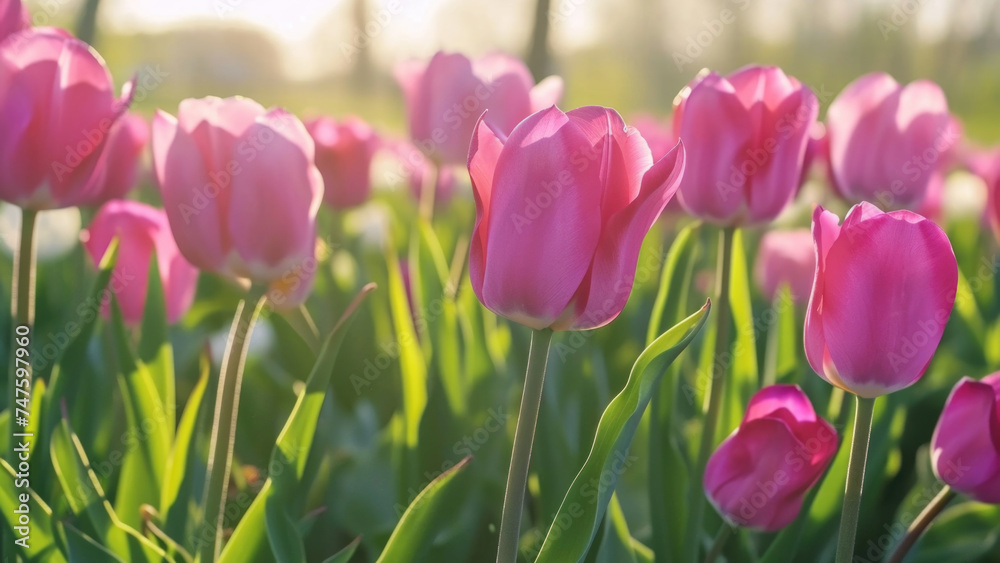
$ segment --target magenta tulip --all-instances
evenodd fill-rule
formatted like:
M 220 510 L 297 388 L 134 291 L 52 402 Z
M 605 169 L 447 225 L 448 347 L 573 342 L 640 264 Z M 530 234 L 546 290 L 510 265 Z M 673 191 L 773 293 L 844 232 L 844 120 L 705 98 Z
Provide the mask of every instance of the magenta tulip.
M 785 527 L 795 519 L 801 508 L 804 496 L 818 481 L 837 452 L 839 441 L 837 432 L 829 423 L 817 416 L 809 399 L 797 385 L 774 385 L 763 388 L 752 397 L 740 426 L 719 446 L 709 459 L 704 476 L 704 490 L 717 511 L 729 522 L 736 525 L 771 532 Z
M 323 195 L 323 180 L 314 163 L 314 143 L 299 119 L 281 109 L 266 110 L 253 100 L 239 97 L 223 99 L 213 97 L 181 101 L 177 118 L 158 110 L 153 122 L 152 141 L 155 174 L 161 190 L 164 206 L 180 251 L 193 264 L 203 270 L 269 285 L 271 301 L 278 307 L 291 307 L 303 302 L 312 286 L 315 266 L 316 218 Z
M 931 462 L 936 476 L 955 490 L 983 503 L 1000 504 L 1000 371 L 978 381 L 965 377 L 954 387 L 944 407 L 931 441 Z
M 350 117 L 338 123 L 331 118 L 323 116 L 308 122 L 306 126 L 316 146 L 315 163 L 323 177 L 325 187 L 324 198 L 325 202 L 335 209 L 347 209 L 361 205 L 369 199 L 371 191 L 370 171 L 373 158 L 379 146 L 379 140 L 373 129 L 366 123 L 358 118 Z
M 20 31 L 28 28 L 30 24 L 30 17 L 26 7 L 22 4 L 21 0 L 0 0 L 0 43 L 9 36 Z
M 172 323 L 177 322 L 190 307 L 194 297 L 198 272 L 180 253 L 174 240 L 164 211 L 136 201 L 117 200 L 106 203 L 99 209 L 89 227 L 82 234 L 84 245 L 95 264 L 99 264 L 112 240 L 118 236 L 119 252 L 113 275 L 116 285 L 112 286 L 126 323 L 136 325 L 141 322 L 146 304 L 149 270 L 152 257 L 155 253 L 163 290 L 168 321 Z M 107 315 L 107 308 L 102 312 Z
M 149 127 L 146 119 L 136 113 L 126 113 L 111 130 L 107 149 L 108 155 L 103 187 L 100 191 L 99 197 L 107 200 L 124 198 L 126 194 L 136 186 L 142 166 L 142 157 L 149 141 Z
M 946 99 L 939 86 L 923 79 L 901 87 L 889 74 L 872 73 L 855 80 L 832 102 L 827 114 L 831 174 L 836 188 L 843 197 L 852 202 L 869 201 L 878 203 L 883 208 L 914 209 L 923 201 L 933 175 L 941 170 L 949 159 L 948 154 L 961 136 L 949 113 Z
M 755 280 L 764 296 L 773 302 L 781 285 L 789 285 L 792 299 L 796 303 L 805 303 L 809 298 L 815 271 L 815 255 L 812 242 L 812 236 L 808 228 L 783 231 L 770 231 L 762 237 L 758 251 L 754 274 Z
M 103 200 L 101 191 L 107 166 L 106 159 L 110 133 L 130 102 L 132 83 L 126 84 L 123 99 L 115 99 L 111 77 L 101 57 L 86 44 L 57 29 L 35 27 L 10 37 L 0 45 L 0 198 L 26 209 L 41 210 L 99 203 Z
M 840 227 L 836 215 L 818 206 L 813 216 L 813 229 L 817 266 L 805 323 L 805 347 L 810 366 L 824 379 L 834 385 L 861 397 L 872 398 L 907 387 L 917 381 L 925 371 L 941 338 L 955 302 L 958 274 L 956 259 L 947 236 L 936 224 L 912 212 L 903 210 L 884 213 L 868 202 L 853 207 Z
M 560 77 L 548 77 L 536 85 L 527 67 L 518 59 L 502 54 L 494 54 L 471 60 L 462 54 L 439 52 L 427 63 L 411 61 L 396 68 L 396 76 L 406 99 L 411 138 L 420 149 L 438 164 L 459 164 L 465 162 L 474 128 L 481 115 L 488 109 L 487 123 L 505 137 L 509 135 L 515 126 L 533 112 L 557 103 L 561 97 L 563 88 Z
M 682 144 L 655 163 L 646 143 L 634 128 L 626 126 L 617 111 L 592 105 L 564 113 L 554 106 L 529 116 L 508 137 L 490 127 L 485 117 L 476 126 L 468 164 L 476 201 L 477 215 L 470 252 L 470 275 L 475 293 L 487 308 L 509 319 L 535 329 L 578 330 L 599 327 L 613 320 L 622 310 L 631 292 L 641 241 L 677 189 L 684 169 L 684 152 Z
M 713 72 L 700 76 L 682 91 L 675 102 L 673 130 L 683 141 L 688 152 L 688 164 L 679 193 L 680 204 L 691 214 L 717 224 L 730 226 L 761 223 L 773 220 L 795 196 L 801 182 L 810 133 L 818 111 L 818 102 L 811 90 L 775 67 L 747 66 L 725 77 Z

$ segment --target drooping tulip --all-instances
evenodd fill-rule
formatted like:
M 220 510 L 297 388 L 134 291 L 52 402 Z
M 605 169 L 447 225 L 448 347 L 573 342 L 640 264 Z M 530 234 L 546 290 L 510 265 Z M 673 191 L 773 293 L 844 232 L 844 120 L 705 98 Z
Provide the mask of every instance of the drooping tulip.
M 177 322 L 190 307 L 194 297 L 198 272 L 181 254 L 174 240 L 164 211 L 139 202 L 113 199 L 100 208 L 89 226 L 82 234 L 84 245 L 95 264 L 99 264 L 112 240 L 118 236 L 119 249 L 113 277 L 116 285 L 112 286 L 126 324 L 135 325 L 141 323 L 146 305 L 149 269 L 152 257 L 155 253 L 163 290 L 168 321 L 172 323 Z M 102 312 L 107 315 L 107 308 Z
M 129 105 L 133 83 L 125 84 L 122 99 L 115 99 L 111 76 L 99 55 L 85 43 L 55 28 L 34 28 L 16 34 L 0 44 L 0 198 L 26 209 L 41 210 L 99 203 L 105 199 L 102 195 L 110 133 Z
M 502 316 L 535 329 L 578 330 L 600 327 L 614 319 L 622 310 L 630 294 L 642 240 L 678 187 L 684 168 L 684 148 L 680 145 L 654 164 L 648 146 L 636 129 L 626 126 L 617 111 L 592 105 L 564 113 L 554 106 L 529 116 L 507 137 L 492 128 L 484 117 L 476 126 L 468 166 L 476 198 L 477 216 L 470 251 L 470 275 L 475 293 L 486 307 Z
M 700 75 L 680 93 L 675 101 L 673 124 L 675 133 L 684 143 L 688 153 L 687 169 L 679 193 L 680 204 L 692 215 L 720 225 L 739 225 L 763 223 L 774 219 L 794 197 L 801 183 L 810 131 L 818 113 L 818 101 L 812 91 L 776 67 L 748 66 L 724 77 L 714 72 Z
M 740 426 L 719 446 L 709 459 L 704 476 L 704 490 L 717 511 L 727 520 L 735 525 L 772 532 L 789 525 L 798 515 L 805 495 L 817 482 L 837 452 L 839 441 L 837 432 L 828 422 L 818 417 L 808 398 L 797 385 L 774 385 L 763 388 L 752 397 Z
M 30 24 L 30 17 L 26 7 L 22 4 L 21 0 L 0 0 L 0 43 L 9 36 L 20 31 L 28 28 Z
M 954 387 L 943 409 L 931 441 L 931 461 L 935 474 L 953 489 L 984 503 L 1000 504 L 1000 371 L 977 381 L 966 376 Z
M 850 202 L 870 201 L 891 209 L 914 209 L 923 201 L 932 178 L 949 162 L 949 154 L 960 138 L 960 129 L 949 113 L 946 98 L 939 86 L 930 81 L 920 80 L 902 86 L 886 73 L 872 73 L 859 78 L 846 87 L 831 104 L 826 119 L 829 141 L 829 157 L 833 182 L 838 192 Z
M 492 54 L 471 60 L 462 54 L 439 52 L 428 62 L 411 61 L 396 67 L 396 77 L 403 91 L 407 107 L 411 139 L 428 157 L 439 164 L 460 164 L 465 162 L 474 128 L 481 115 L 488 110 L 487 123 L 504 136 L 509 135 L 515 126 L 530 114 L 558 102 L 563 90 L 562 80 L 554 76 L 546 78 L 536 85 L 529 70 L 519 59 L 503 54 Z
M 100 189 L 100 196 L 107 200 L 124 198 L 127 193 L 136 186 L 142 163 L 142 156 L 149 141 L 149 127 L 145 118 L 137 114 L 130 112 L 123 116 L 111 130 L 107 150 L 107 162 L 103 188 Z
M 815 254 L 813 249 L 812 236 L 807 228 L 782 231 L 769 231 L 761 239 L 754 271 L 755 280 L 764 296 L 773 301 L 780 287 L 785 283 L 789 286 L 792 298 L 795 303 L 803 303 L 808 300 L 812 285 L 815 271 Z
M 280 109 L 266 110 L 253 100 L 240 97 L 223 99 L 212 97 L 182 100 L 177 117 L 158 110 L 153 122 L 152 141 L 155 174 L 178 248 L 190 262 L 200 269 L 269 285 L 271 301 L 278 307 L 292 307 L 304 301 L 310 290 L 315 272 L 316 217 L 323 195 L 323 180 L 314 163 L 314 144 L 303 124 L 294 116 Z
M 316 147 L 315 162 L 324 179 L 324 202 L 336 209 L 346 209 L 361 205 L 369 199 L 371 191 L 371 181 L 370 174 L 372 160 L 379 146 L 378 136 L 370 126 L 359 118 L 350 117 L 338 123 L 330 117 L 323 116 L 306 123 L 306 127 L 312 137 Z
M 940 341 L 954 304 L 958 279 L 956 258 L 946 234 L 934 223 L 912 212 L 903 210 L 885 213 L 868 203 L 853 206 L 841 226 L 836 215 L 818 206 L 813 216 L 813 233 L 817 264 L 805 325 L 805 350 L 811 366 L 821 377 L 836 386 L 862 397 L 872 398 L 905 388 L 917 381 L 925 371 Z

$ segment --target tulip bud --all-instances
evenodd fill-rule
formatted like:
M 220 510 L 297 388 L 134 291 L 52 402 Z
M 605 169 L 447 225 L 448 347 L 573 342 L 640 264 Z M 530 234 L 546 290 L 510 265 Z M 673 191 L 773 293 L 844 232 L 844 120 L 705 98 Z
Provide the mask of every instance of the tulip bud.
M 791 523 L 799 513 L 805 495 L 818 481 L 837 452 L 839 440 L 836 430 L 827 422 L 817 416 L 809 399 L 797 385 L 772 385 L 759 390 L 750 401 L 740 426 L 712 453 L 705 470 L 703 486 L 707 496 L 718 512 L 728 521 L 735 525 L 771 532 L 781 529 Z
M 773 220 L 794 197 L 801 183 L 807 147 L 810 141 L 810 131 L 818 113 L 818 101 L 812 91 L 776 67 L 747 66 L 726 77 L 713 72 L 701 75 L 678 95 L 674 111 L 674 131 L 684 143 L 688 153 L 687 169 L 679 193 L 680 204 L 692 215 L 722 225 L 756 224 Z
M 949 113 L 946 98 L 938 85 L 926 80 L 915 81 L 904 87 L 886 73 L 872 73 L 856 79 L 833 101 L 827 113 L 831 174 L 835 187 L 844 198 L 852 202 L 871 201 L 884 208 L 899 209 L 915 209 L 925 198 L 930 181 L 950 160 L 949 154 L 960 138 L 960 129 Z
M 621 311 L 630 295 L 642 240 L 676 190 L 685 166 L 682 144 L 654 164 L 646 142 L 633 127 L 626 127 L 617 111 L 592 105 L 564 113 L 554 106 L 534 114 L 518 125 L 509 138 L 491 128 L 484 116 L 476 126 L 468 163 L 476 200 L 477 216 L 470 251 L 470 275 L 475 293 L 486 307 L 502 316 L 535 329 L 578 330 L 600 327 L 614 319 Z
M 22 30 L 27 29 L 30 25 L 30 17 L 26 7 L 22 4 L 21 0 L 0 0 L 0 43 L 9 36 Z
M 132 83 L 125 85 L 123 99 L 114 98 L 111 76 L 99 55 L 85 43 L 69 36 L 65 31 L 49 28 L 34 28 L 16 34 L 0 44 L 0 199 L 27 209 L 41 210 L 99 203 L 107 165 L 107 148 L 110 133 L 130 102 Z
M 239 97 L 223 99 L 213 97 L 181 101 L 177 118 L 159 110 L 154 118 L 152 136 L 154 167 L 169 221 L 180 252 L 199 269 L 269 285 L 271 302 L 279 308 L 294 307 L 304 301 L 310 290 L 315 272 L 316 218 L 323 195 L 323 180 L 314 163 L 314 143 L 299 119 L 281 109 L 266 110 L 252 100 Z
M 943 409 L 931 441 L 931 460 L 934 471 L 939 479 L 959 492 L 983 503 L 1000 504 L 1000 371 L 978 381 L 965 377 L 954 387 Z
M 946 234 L 934 223 L 910 211 L 883 212 L 867 202 L 853 207 L 840 227 L 836 215 L 818 206 L 812 219 L 817 266 L 805 323 L 805 349 L 810 365 L 824 379 L 836 386 L 862 397 L 872 398 L 907 387 L 920 378 L 926 369 L 940 341 L 954 304 L 958 279 L 956 258 Z
M 361 205 L 369 199 L 371 191 L 370 173 L 372 160 L 379 146 L 379 139 L 370 126 L 359 118 L 348 118 L 339 124 L 329 117 L 320 117 L 305 124 L 316 146 L 315 163 L 323 177 L 325 187 L 324 201 L 335 209 L 346 209 Z
M 502 54 L 494 54 L 471 60 L 462 54 L 439 52 L 427 63 L 412 61 L 396 67 L 396 77 L 403 91 L 408 111 L 411 138 L 416 146 L 437 164 L 459 164 L 465 161 L 473 131 L 480 116 L 488 110 L 487 124 L 504 136 L 509 135 L 515 126 L 531 113 L 557 103 L 561 97 L 563 88 L 562 79 L 550 76 L 536 85 L 527 67 L 518 59 Z
M 115 200 L 105 204 L 99 209 L 89 227 L 82 234 L 84 245 L 95 264 L 99 264 L 112 240 L 117 236 L 119 244 L 118 258 L 112 275 L 114 295 L 120 306 L 125 323 L 138 325 L 143 317 L 146 302 L 150 264 L 154 251 L 164 293 L 168 322 L 177 322 L 190 307 L 194 297 L 198 272 L 180 253 L 174 240 L 164 211 L 135 201 Z M 109 314 L 105 303 L 104 315 Z
M 795 303 L 803 303 L 808 300 L 812 285 L 815 271 L 815 256 L 812 244 L 812 235 L 808 229 L 796 229 L 785 231 L 770 231 L 763 236 L 760 243 L 754 273 L 755 280 L 764 296 L 771 301 L 775 300 L 778 290 L 782 284 L 787 284 L 790 288 L 792 299 Z

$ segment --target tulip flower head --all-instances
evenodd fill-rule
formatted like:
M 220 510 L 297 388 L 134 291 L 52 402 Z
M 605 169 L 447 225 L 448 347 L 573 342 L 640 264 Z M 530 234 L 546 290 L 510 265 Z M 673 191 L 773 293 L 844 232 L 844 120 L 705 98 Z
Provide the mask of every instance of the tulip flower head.
M 323 195 L 323 178 L 314 164 L 314 144 L 302 122 L 281 109 L 266 110 L 251 99 L 238 97 L 223 99 L 213 97 L 181 101 L 177 118 L 159 110 L 154 118 L 152 136 L 154 169 L 170 224 L 180 252 L 197 268 L 235 278 L 245 278 L 270 286 L 271 301 L 278 307 L 295 307 L 309 294 L 315 272 L 316 217 Z
M 380 144 L 377 136 L 372 128 L 365 122 L 357 118 L 348 118 L 339 123 L 326 116 L 309 121 L 306 126 L 316 146 L 315 163 L 323 177 L 325 186 L 324 201 L 334 209 L 346 209 L 361 205 L 369 199 L 371 191 L 370 169 L 373 158 Z
M 704 489 L 711 503 L 726 520 L 736 525 L 771 532 L 789 525 L 798 515 L 805 495 L 817 482 L 837 452 L 839 441 L 837 432 L 828 422 L 818 417 L 808 398 L 797 385 L 774 385 L 763 388 L 752 397 L 740 426 L 719 446 L 709 459 L 704 475 Z
M 769 231 L 761 239 L 754 271 L 754 277 L 763 294 L 771 301 L 775 299 L 778 291 L 782 284 L 788 284 L 792 298 L 795 303 L 803 303 L 808 300 L 812 285 L 815 271 L 815 254 L 813 250 L 812 236 L 808 228 L 783 231 Z
M 136 186 L 142 166 L 142 156 L 149 142 L 149 127 L 145 118 L 137 114 L 129 112 L 118 121 L 109 133 L 107 163 L 103 188 L 99 189 L 101 197 L 107 200 L 124 198 L 128 192 Z
M 965 377 L 954 387 L 943 409 L 931 441 L 931 460 L 933 469 L 938 478 L 956 490 L 980 502 L 1000 504 L 1000 371 L 978 381 Z
M 829 141 L 829 159 L 834 186 L 843 197 L 851 202 L 872 201 L 884 208 L 899 209 L 916 209 L 925 198 L 929 184 L 950 160 L 949 154 L 960 138 L 960 128 L 949 112 L 946 99 L 939 86 L 930 81 L 919 80 L 902 87 L 889 74 L 873 73 L 856 79 L 833 101 L 827 113 L 827 126 Z
M 818 101 L 812 91 L 776 67 L 747 66 L 725 77 L 713 72 L 701 75 L 682 91 L 675 101 L 673 122 L 674 132 L 684 143 L 688 156 L 687 170 L 682 181 L 679 196 L 680 203 L 690 214 L 720 225 L 760 224 L 773 220 L 794 197 L 801 183 L 810 133 L 818 112 Z
M 476 126 L 468 164 L 476 201 L 477 215 L 470 251 L 470 275 L 475 293 L 486 307 L 502 316 L 535 329 L 578 330 L 600 327 L 614 319 L 622 311 L 631 290 L 642 240 L 676 190 L 684 169 L 684 150 L 681 144 L 654 164 L 647 144 L 634 128 L 626 126 L 617 111 L 592 105 L 564 113 L 554 106 L 529 116 L 508 137 L 491 127 L 486 115 Z
M 22 30 L 27 29 L 30 25 L 30 17 L 28 12 L 21 0 L 0 0 L 0 43 L 9 36 Z
M 174 240 L 164 211 L 135 201 L 115 200 L 105 204 L 99 209 L 90 225 L 82 235 L 84 246 L 95 264 L 99 264 L 112 240 L 118 236 L 119 252 L 112 279 L 122 281 L 114 291 L 126 324 L 136 325 L 141 322 L 145 310 L 150 264 L 154 251 L 164 293 L 168 322 L 177 322 L 190 307 L 194 298 L 198 271 L 181 254 Z M 106 305 L 102 313 L 107 317 L 108 311 Z
M 86 44 L 55 28 L 32 28 L 12 36 L 0 44 L 0 199 L 27 209 L 39 210 L 97 204 L 107 199 L 101 191 L 105 184 L 110 134 L 130 103 L 133 83 L 126 84 L 121 98 L 114 97 L 112 79 L 104 62 L 97 53 Z
M 515 126 L 532 113 L 559 102 L 563 89 L 562 79 L 554 76 L 546 78 L 536 85 L 529 70 L 519 59 L 503 54 L 493 54 L 471 60 L 462 54 L 439 52 L 428 62 L 410 61 L 397 67 L 396 76 L 405 97 L 412 141 L 437 164 L 460 164 L 465 162 L 474 127 L 482 114 L 488 110 L 487 123 L 504 136 L 509 135 Z
M 805 350 L 811 366 L 821 377 L 836 386 L 862 397 L 872 398 L 905 388 L 917 381 L 925 371 L 940 341 L 954 304 L 958 279 L 956 258 L 946 234 L 934 223 L 912 212 L 903 210 L 885 213 L 868 203 L 853 206 L 841 226 L 836 215 L 818 206 L 813 217 L 813 234 L 817 264 L 805 325 Z

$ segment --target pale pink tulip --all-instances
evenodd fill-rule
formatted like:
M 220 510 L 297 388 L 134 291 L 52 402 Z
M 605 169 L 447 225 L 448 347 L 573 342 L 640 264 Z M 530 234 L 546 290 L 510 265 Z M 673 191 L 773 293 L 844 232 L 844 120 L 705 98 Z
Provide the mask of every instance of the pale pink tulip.
M 763 295 L 769 300 L 774 300 L 780 287 L 786 284 L 790 289 L 792 300 L 796 303 L 805 303 L 809 297 L 815 271 L 815 254 L 813 248 L 812 236 L 809 230 L 804 228 L 784 231 L 770 231 L 762 237 L 758 251 L 754 272 L 754 278 Z
M 149 141 L 149 126 L 145 118 L 140 115 L 130 112 L 123 116 L 111 130 L 107 148 L 107 161 L 103 187 L 100 191 L 100 196 L 107 200 L 124 198 L 126 194 L 136 186 L 142 166 L 142 158 Z
M 331 118 L 323 116 L 306 123 L 306 127 L 312 137 L 316 147 L 315 162 L 323 177 L 325 186 L 324 201 L 334 209 L 347 209 L 361 205 L 369 199 L 371 192 L 371 180 L 370 176 L 372 160 L 380 145 L 378 136 L 368 124 L 356 117 L 349 117 L 339 123 Z

